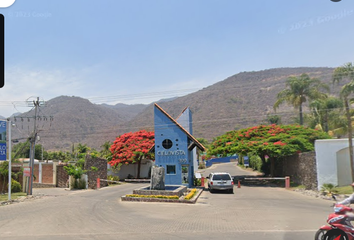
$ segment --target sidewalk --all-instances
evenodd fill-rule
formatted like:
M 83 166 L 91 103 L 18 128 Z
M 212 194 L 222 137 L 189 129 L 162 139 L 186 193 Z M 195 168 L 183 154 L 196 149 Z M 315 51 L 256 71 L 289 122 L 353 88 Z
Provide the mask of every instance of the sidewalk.
M 15 203 L 23 202 L 25 201 L 39 199 L 45 197 L 53 197 L 64 196 L 68 195 L 85 191 L 91 190 L 92 189 L 88 189 L 78 190 L 80 189 L 69 190 L 69 188 L 33 188 L 32 193 L 32 195 L 23 196 L 16 199 L 12 199 L 11 201 L 5 200 L 7 201 L 0 201 L 0 206 L 3 205 L 7 205 Z

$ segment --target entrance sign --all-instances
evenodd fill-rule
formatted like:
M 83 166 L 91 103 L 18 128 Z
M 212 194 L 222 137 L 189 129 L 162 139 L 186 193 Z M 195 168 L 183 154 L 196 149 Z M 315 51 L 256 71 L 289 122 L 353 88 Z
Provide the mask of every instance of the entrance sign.
M 7 156 L 6 155 L 6 151 L 7 147 L 6 142 L 6 130 L 7 122 L 5 121 L 0 121 L 0 161 L 5 161 Z

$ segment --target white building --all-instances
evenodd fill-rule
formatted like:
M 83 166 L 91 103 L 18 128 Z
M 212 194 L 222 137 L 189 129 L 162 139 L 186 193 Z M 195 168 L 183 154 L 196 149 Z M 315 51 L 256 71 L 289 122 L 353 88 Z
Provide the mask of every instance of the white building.
M 315 143 L 317 173 L 318 189 L 320 190 L 323 184 L 328 183 L 334 184 L 336 186 L 344 186 L 349 185 L 352 183 L 350 163 L 349 152 L 349 148 L 348 139 L 326 139 L 324 140 L 316 140 Z

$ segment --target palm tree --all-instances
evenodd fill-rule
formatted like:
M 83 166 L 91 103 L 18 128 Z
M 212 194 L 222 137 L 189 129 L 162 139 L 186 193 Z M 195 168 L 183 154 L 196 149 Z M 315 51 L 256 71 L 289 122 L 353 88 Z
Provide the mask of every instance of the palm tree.
M 348 126 L 348 137 L 349 149 L 350 163 L 352 175 L 352 182 L 354 182 L 354 172 L 353 165 L 354 167 L 353 145 L 352 138 L 353 136 L 351 119 L 350 108 L 350 100 L 351 102 L 350 96 L 354 91 L 354 67 L 352 63 L 347 63 L 342 66 L 335 69 L 332 78 L 334 83 L 345 79 L 350 81 L 342 87 L 340 94 L 340 96 L 343 101 L 345 107 L 346 115 Z
M 110 149 L 113 143 L 109 141 L 107 141 L 102 145 L 101 146 L 102 150 L 100 152 L 101 157 L 106 158 L 108 162 L 109 161 L 112 159 L 112 155 Z
M 294 106 L 294 108 L 299 108 L 299 113 L 300 125 L 303 125 L 303 104 L 308 100 L 310 101 L 318 99 L 323 99 L 328 98 L 326 94 L 320 91 L 320 89 L 325 89 L 323 90 L 329 91 L 329 85 L 322 83 L 319 79 L 315 78 L 311 78 L 305 73 L 298 77 L 296 76 L 292 76 L 287 79 L 286 84 L 287 89 L 280 91 L 277 96 L 277 100 L 273 107 L 275 111 L 281 104 L 285 102 Z

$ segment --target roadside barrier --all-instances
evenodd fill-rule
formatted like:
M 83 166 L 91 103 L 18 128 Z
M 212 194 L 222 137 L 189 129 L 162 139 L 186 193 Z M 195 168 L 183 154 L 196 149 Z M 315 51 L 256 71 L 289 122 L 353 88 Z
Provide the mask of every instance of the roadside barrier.
M 288 189 L 290 188 L 290 177 L 288 176 L 284 177 L 268 177 L 252 178 L 242 178 L 245 180 L 285 180 L 285 188 Z M 240 185 L 240 180 L 239 183 Z

